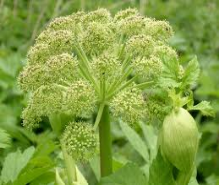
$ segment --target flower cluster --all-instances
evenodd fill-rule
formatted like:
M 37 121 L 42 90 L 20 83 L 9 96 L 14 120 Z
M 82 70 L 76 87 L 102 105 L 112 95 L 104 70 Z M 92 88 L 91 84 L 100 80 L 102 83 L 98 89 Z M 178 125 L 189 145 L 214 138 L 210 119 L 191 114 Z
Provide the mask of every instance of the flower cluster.
M 26 92 L 30 93 L 30 97 L 28 105 L 23 114 L 24 125 L 28 127 L 33 127 L 40 122 L 42 116 L 50 117 L 55 114 L 67 114 L 73 117 L 86 118 L 92 117 L 94 111 L 101 105 L 109 105 L 111 114 L 128 123 L 133 124 L 146 116 L 147 103 L 143 95 L 143 91 L 149 82 L 155 84 L 163 69 L 163 64 L 171 58 L 178 60 L 176 52 L 167 44 L 168 39 L 172 36 L 173 32 L 169 24 L 165 21 L 161 21 L 141 16 L 136 9 L 129 9 L 118 12 L 114 17 L 105 9 L 99 9 L 90 13 L 78 12 L 71 15 L 54 19 L 38 37 L 34 45 L 29 51 L 27 57 L 27 64 L 24 68 L 19 77 L 19 86 Z M 81 122 L 72 122 L 64 132 L 63 138 L 66 138 L 67 146 L 71 146 L 68 153 L 82 157 L 82 153 L 94 146 L 94 138 L 89 136 L 90 129 L 86 130 L 87 126 L 80 127 Z
M 89 123 L 83 122 L 72 122 L 68 124 L 62 137 L 62 141 L 61 141 L 65 146 L 67 150 L 68 153 L 75 159 L 86 161 L 87 160 L 96 153 L 97 153 L 98 149 L 98 138 L 94 131 Z

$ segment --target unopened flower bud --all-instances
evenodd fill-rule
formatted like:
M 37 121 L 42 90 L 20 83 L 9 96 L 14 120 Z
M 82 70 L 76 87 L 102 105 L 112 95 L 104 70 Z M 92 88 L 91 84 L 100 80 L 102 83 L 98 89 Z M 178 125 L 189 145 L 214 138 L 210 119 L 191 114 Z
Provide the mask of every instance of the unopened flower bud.
M 192 116 L 188 113 L 188 111 L 182 108 L 181 107 L 178 111 L 174 111 L 164 118 L 163 127 L 161 133 L 161 149 L 164 155 L 167 159 L 174 166 L 181 171 L 185 172 L 190 170 L 194 164 L 198 147 L 199 135 L 198 129 L 196 125 L 196 123 Z

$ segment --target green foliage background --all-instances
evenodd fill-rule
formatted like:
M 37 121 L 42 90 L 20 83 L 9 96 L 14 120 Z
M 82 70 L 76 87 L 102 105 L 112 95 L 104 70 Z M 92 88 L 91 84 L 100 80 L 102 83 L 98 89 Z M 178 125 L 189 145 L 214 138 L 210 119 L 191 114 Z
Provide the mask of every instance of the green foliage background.
M 1 0 L 0 3 L 0 128 L 5 130 L 10 136 L 11 140 L 4 144 L 4 146 L 12 145 L 4 150 L 0 148 L 0 170 L 3 166 L 3 162 L 8 153 L 12 151 L 16 151 L 18 148 L 22 150 L 33 145 L 37 147 L 41 152 L 42 148 L 41 143 L 46 142 L 51 151 L 45 152 L 44 160 L 46 161 L 48 156 L 55 148 L 51 141 L 53 137 L 46 122 L 35 133 L 31 133 L 23 128 L 22 129 L 20 115 L 22 110 L 26 103 L 26 99 L 16 85 L 16 77 L 24 64 L 27 50 L 33 43 L 35 38 L 45 26 L 54 18 L 61 15 L 67 15 L 79 10 L 93 10 L 99 7 L 104 7 L 108 9 L 113 13 L 119 10 L 129 7 L 135 7 L 139 9 L 142 14 L 162 20 L 165 19 L 169 21 L 173 27 L 176 34 L 171 41 L 171 45 L 175 47 L 179 53 L 182 65 L 196 54 L 200 63 L 202 71 L 198 86 L 195 90 L 195 101 L 206 100 L 210 101 L 217 113 L 215 119 L 203 118 L 199 113 L 193 113 L 199 125 L 199 129 L 203 132 L 197 161 L 198 169 L 197 175 L 199 183 L 205 185 L 218 185 L 219 173 L 219 87 L 219 23 L 218 19 L 219 15 L 219 0 L 152 0 L 124 0 L 120 1 L 112 0 L 40 0 Z M 114 150 L 119 152 L 115 157 L 120 161 L 133 160 L 137 163 L 141 163 L 142 157 L 126 141 L 123 133 L 116 126 L 113 131 L 114 145 Z M 91 169 L 86 170 L 87 178 L 91 179 L 91 184 L 96 182 L 92 177 L 93 173 Z M 115 166 L 119 168 L 120 164 L 118 161 Z M 48 178 L 52 178 L 52 174 L 48 174 Z M 49 165 L 53 166 L 53 162 L 50 161 Z

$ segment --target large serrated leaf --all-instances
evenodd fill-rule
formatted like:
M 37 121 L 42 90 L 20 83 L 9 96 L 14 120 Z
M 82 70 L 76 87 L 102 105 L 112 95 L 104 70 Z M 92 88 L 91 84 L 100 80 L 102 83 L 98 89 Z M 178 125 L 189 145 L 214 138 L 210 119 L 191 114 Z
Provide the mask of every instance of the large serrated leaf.
M 27 172 L 21 174 L 17 180 L 14 180 L 16 181 L 12 184 L 15 185 L 27 184 L 29 183 L 36 178 L 47 172 L 47 171 L 51 169 L 52 166 L 48 165 L 48 166 L 40 168 L 35 168 L 29 171 L 25 171 Z
M 182 86 L 180 87 L 185 88 L 188 86 L 192 86 L 196 85 L 197 82 L 199 77 L 200 71 L 199 64 L 197 60 L 197 57 L 194 57 L 188 64 L 185 69 L 184 74 L 182 80 Z
M 123 132 L 131 144 L 134 149 L 142 156 L 147 163 L 149 163 L 149 154 L 148 149 L 146 145 L 141 138 L 131 127 L 126 124 L 122 122 L 120 122 L 120 125 Z
M 152 165 L 150 166 L 149 173 L 149 185 L 176 185 L 176 184 L 173 177 L 172 173 L 172 169 L 169 163 L 164 160 L 160 152 L 159 151 L 156 157 L 153 161 Z
M 3 129 L 0 128 L 0 148 L 6 148 L 10 146 L 11 139 L 9 134 Z
M 25 167 L 28 163 L 32 156 L 33 156 L 35 149 L 34 147 L 28 147 L 22 154 L 20 150 L 19 150 L 13 153 L 8 154 L 8 155 L 5 159 L 4 163 L 3 164 L 3 168 L 1 174 L 1 181 L 5 183 L 12 182 L 14 182 L 16 178 L 17 178 L 21 171 L 21 170 L 25 168 Z
M 142 128 L 145 139 L 150 152 L 150 161 L 151 161 L 156 157 L 157 151 L 157 139 L 158 139 L 154 129 L 153 126 L 149 125 L 147 125 L 144 123 L 140 123 L 141 128 Z
M 178 81 L 179 71 L 179 64 L 177 60 L 173 60 L 171 61 L 167 61 L 163 63 L 163 68 L 160 78 L 159 76 L 158 85 L 159 86 L 163 88 L 173 88 L 178 87 L 182 84 Z
M 106 177 L 103 177 L 100 181 L 99 185 L 147 185 L 147 180 L 143 173 L 138 166 L 132 163 L 128 163 L 122 168 L 118 170 L 118 171 L 111 175 Z
M 211 107 L 210 103 L 206 101 L 203 101 L 198 104 L 189 108 L 189 110 L 197 110 L 201 111 L 203 115 L 208 116 L 214 117 L 215 116 L 215 112 L 213 108 Z

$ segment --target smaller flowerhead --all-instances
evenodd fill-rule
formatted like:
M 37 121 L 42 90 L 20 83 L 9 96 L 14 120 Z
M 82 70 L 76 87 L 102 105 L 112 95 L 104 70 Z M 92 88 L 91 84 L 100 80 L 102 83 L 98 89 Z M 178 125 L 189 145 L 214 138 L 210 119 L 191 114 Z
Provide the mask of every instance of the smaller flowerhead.
M 40 87 L 35 91 L 34 92 L 30 100 L 30 105 L 31 105 L 37 109 L 37 112 L 41 114 L 41 116 L 49 116 L 53 114 L 55 114 L 63 110 L 63 106 L 62 104 L 64 100 L 65 96 L 65 94 L 63 91 L 63 89 L 59 88 L 54 84 L 55 85 L 43 85 Z
M 33 91 L 43 85 L 48 85 L 54 83 L 64 84 L 62 83 L 72 81 L 76 79 L 78 75 L 77 66 L 78 66 L 78 62 L 76 58 L 71 56 L 70 54 L 64 53 L 63 54 L 52 56 L 46 61 L 42 64 L 37 64 L 27 65 L 24 69 L 20 74 L 18 80 L 20 87 L 25 91 Z
M 42 85 L 47 85 L 48 80 L 46 75 L 44 74 L 47 74 L 46 68 L 42 67 L 43 66 L 36 64 L 38 65 L 27 65 L 20 74 L 18 78 L 18 84 L 21 89 L 26 92 L 31 91 L 33 91 L 40 87 Z
M 151 36 L 141 35 L 134 35 L 136 36 L 132 36 L 127 42 L 126 46 L 126 50 L 127 54 L 132 54 L 134 56 L 140 56 L 138 57 L 144 56 L 148 57 L 149 56 L 152 54 L 155 44 L 155 43 L 152 37 Z
M 104 79 L 112 82 L 114 79 L 118 79 L 118 78 L 121 74 L 121 61 L 119 61 L 118 57 L 112 53 L 105 52 L 99 56 L 94 58 L 91 64 L 91 68 L 96 77 L 100 80 L 103 76 L 106 78 Z
M 178 56 L 175 50 L 170 47 L 166 45 L 159 45 L 155 47 L 154 50 L 153 54 L 157 57 L 161 59 L 161 61 L 165 63 L 168 62 L 172 61 L 176 61 L 178 60 Z
M 54 56 L 51 57 L 46 63 L 46 68 L 49 70 L 47 70 L 50 75 L 51 81 L 61 84 L 64 81 L 70 82 L 75 80 L 79 76 L 78 73 L 78 60 L 74 57 L 71 55 L 67 53 L 62 53 L 62 54 Z
M 56 30 L 65 30 L 74 31 L 76 27 L 75 22 L 71 17 L 72 16 L 66 16 L 64 17 L 60 17 L 55 19 L 48 25 L 47 29 Z
M 42 121 L 40 113 L 36 112 L 39 111 L 34 106 L 29 104 L 23 111 L 21 117 L 23 120 L 23 121 L 22 125 L 28 129 L 31 130 L 39 126 L 38 124 Z
M 146 23 L 146 19 L 143 17 L 139 15 L 132 15 L 120 20 L 120 21 L 117 22 L 117 29 L 119 34 L 122 35 L 129 37 L 134 35 L 143 34 L 141 33 L 145 32 L 146 26 L 145 28 Z
M 68 112 L 71 114 L 78 116 L 86 116 L 91 113 L 95 108 L 96 100 L 97 100 L 94 89 L 93 88 L 91 84 L 86 81 L 82 80 L 77 80 L 79 81 L 76 81 L 69 86 L 66 91 L 66 97 L 64 102 L 63 103 L 67 112 Z
M 96 22 L 103 23 L 103 24 L 107 23 L 111 20 L 111 16 L 109 11 L 107 9 L 101 8 L 99 9 L 98 9 L 95 11 L 90 12 L 82 17 L 82 21 L 85 25 L 90 23 L 91 22 Z
M 65 145 L 68 154 L 72 156 L 75 160 L 86 161 L 88 160 L 98 152 L 98 144 L 99 146 L 98 138 L 97 134 L 94 131 L 92 127 L 89 123 L 83 122 L 72 122 L 67 125 L 67 126 L 63 134 L 61 142 Z
M 128 9 L 120 11 L 114 16 L 114 21 L 119 21 L 128 17 L 132 16 L 136 15 L 135 16 L 139 15 L 139 13 L 137 9 L 132 8 L 128 8 Z
M 164 91 L 160 91 L 155 89 L 154 92 L 152 89 L 150 93 L 146 94 L 145 95 L 146 105 L 146 109 L 147 119 L 151 122 L 156 121 L 163 122 L 164 119 L 166 115 L 167 115 L 172 111 L 172 107 L 171 100 L 169 100 L 168 96 Z
M 79 12 L 75 12 L 68 16 L 77 24 L 81 23 L 83 21 L 83 17 L 87 14 L 86 13 L 82 11 L 77 11 Z
M 39 122 L 43 119 L 40 119 L 45 116 L 49 117 L 50 115 L 57 114 L 63 111 L 63 107 L 62 103 L 64 98 L 63 90 L 58 88 L 54 85 L 43 85 L 37 89 L 31 96 L 29 100 L 28 105 L 24 110 L 22 114 L 23 124 L 25 126 L 30 129 L 37 127 Z
M 37 45 L 38 44 L 42 43 L 43 44 L 48 44 L 49 46 L 50 52 L 54 54 L 59 54 L 64 52 L 67 53 L 72 53 L 72 49 L 74 45 L 75 41 L 75 37 L 72 31 L 66 30 L 59 30 L 55 31 L 51 30 L 48 29 L 48 30 L 43 31 L 38 37 L 36 40 Z
M 113 44 L 114 36 L 113 32 L 112 31 L 108 26 L 107 24 L 102 24 L 95 22 L 91 22 L 87 27 L 86 31 L 82 34 L 81 35 L 79 40 L 81 45 L 85 52 L 89 55 L 96 55 L 100 54 L 105 50 L 106 50 Z
M 152 20 L 147 22 L 147 29 L 146 33 L 149 35 L 151 35 L 154 39 L 162 41 L 166 41 L 173 36 L 173 32 L 172 28 L 168 22 L 164 21 L 157 21 L 153 20 L 152 22 Z
M 142 119 L 144 108 L 144 100 L 142 94 L 142 93 L 139 89 L 135 88 L 129 88 L 131 89 L 127 89 L 119 93 L 112 99 L 111 103 L 110 103 L 113 115 L 117 118 L 121 118 L 125 122 L 131 125 L 135 124 L 138 121 Z
M 135 73 L 140 76 L 143 80 L 153 79 L 159 76 L 162 71 L 162 63 L 159 58 L 152 56 L 150 58 L 142 57 L 144 58 L 140 57 L 136 58 L 135 62 L 134 60 L 132 64 Z
M 34 64 L 44 63 L 50 56 L 50 52 L 49 45 L 45 43 L 39 43 L 41 44 L 36 44 L 30 48 L 29 52 L 28 50 L 27 59 L 27 63 L 31 65 Z

